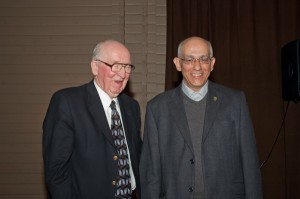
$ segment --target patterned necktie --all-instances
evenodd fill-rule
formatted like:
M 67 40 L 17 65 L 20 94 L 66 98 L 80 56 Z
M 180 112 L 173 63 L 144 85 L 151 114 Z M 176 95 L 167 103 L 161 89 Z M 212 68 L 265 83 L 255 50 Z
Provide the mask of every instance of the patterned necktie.
M 124 133 L 119 113 L 116 109 L 116 105 L 115 101 L 112 101 L 110 107 L 112 111 L 112 113 L 111 130 L 114 142 L 117 148 L 118 158 L 118 164 L 119 170 L 118 172 L 119 174 L 116 186 L 115 198 L 126 199 L 130 199 L 132 194 L 130 178 L 129 167 L 129 162 L 127 150 L 127 145 L 126 145 Z

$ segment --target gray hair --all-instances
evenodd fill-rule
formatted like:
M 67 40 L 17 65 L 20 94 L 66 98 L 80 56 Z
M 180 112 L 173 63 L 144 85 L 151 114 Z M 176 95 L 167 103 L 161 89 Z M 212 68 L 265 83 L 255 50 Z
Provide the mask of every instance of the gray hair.
M 188 38 L 184 40 L 181 42 L 180 43 L 178 47 L 178 49 L 177 56 L 180 57 L 182 56 L 182 47 L 188 40 L 192 38 L 191 36 L 190 38 Z M 209 55 L 211 59 L 213 56 L 213 49 L 210 41 L 207 40 L 199 37 L 196 38 L 199 38 L 206 42 L 209 48 L 209 53 L 210 53 Z
M 125 49 L 130 53 L 128 49 L 125 45 L 118 41 L 111 39 L 110 39 L 98 43 L 95 47 L 93 51 L 92 58 L 92 60 L 101 59 L 106 56 L 107 56 L 107 52 L 108 53 L 106 49 L 113 46 L 115 47 L 116 46 L 118 47 L 123 46 L 121 47 Z
M 99 54 L 101 56 L 103 48 L 104 44 L 103 46 L 104 42 L 99 42 L 101 43 L 98 43 L 95 47 L 93 51 L 92 58 L 92 60 L 96 60 L 98 56 L 99 59 Z

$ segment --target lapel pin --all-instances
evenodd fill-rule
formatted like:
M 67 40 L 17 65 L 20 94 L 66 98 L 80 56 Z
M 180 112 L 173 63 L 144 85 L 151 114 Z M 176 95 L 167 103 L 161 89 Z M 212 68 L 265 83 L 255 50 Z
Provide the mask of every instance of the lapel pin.
M 215 95 L 213 98 L 213 101 L 217 101 L 217 97 Z

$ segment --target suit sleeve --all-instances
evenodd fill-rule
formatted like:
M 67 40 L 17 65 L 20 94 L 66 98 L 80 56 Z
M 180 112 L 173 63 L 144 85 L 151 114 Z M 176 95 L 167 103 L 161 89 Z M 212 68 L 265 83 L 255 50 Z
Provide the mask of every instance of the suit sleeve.
M 45 170 L 45 178 L 49 196 L 53 199 L 63 199 L 76 198 L 72 194 L 76 193 L 72 188 L 72 168 L 70 162 L 70 158 L 72 154 L 73 142 L 73 127 L 70 110 L 66 97 L 60 93 L 53 94 L 43 125 L 43 155 Z
M 241 156 L 244 174 L 245 191 L 247 199 L 258 199 L 262 198 L 261 177 L 259 166 L 259 163 L 255 136 L 253 127 L 248 108 L 244 94 L 242 94 L 240 118 L 240 124 L 239 128 L 240 134 L 240 138 Z
M 159 147 L 158 130 L 156 122 L 151 109 L 148 104 L 146 112 L 144 132 L 143 143 L 141 158 L 140 167 L 141 189 L 141 198 L 146 199 L 156 199 L 160 198 L 161 192 L 161 181 L 162 183 L 161 174 L 161 169 L 160 160 Z

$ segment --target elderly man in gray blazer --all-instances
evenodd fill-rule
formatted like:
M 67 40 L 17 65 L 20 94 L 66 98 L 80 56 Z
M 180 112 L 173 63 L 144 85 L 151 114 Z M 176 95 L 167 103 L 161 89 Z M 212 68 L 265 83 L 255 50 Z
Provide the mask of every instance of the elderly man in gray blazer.
M 215 63 L 212 47 L 209 41 L 199 37 L 191 37 L 181 42 L 178 48 L 178 57 L 173 58 L 177 70 L 182 72 L 183 80 L 180 86 L 157 96 L 148 103 L 146 112 L 144 138 L 140 165 L 141 191 L 142 199 L 232 199 L 236 198 L 243 199 L 262 199 L 261 179 L 254 132 L 244 93 L 240 91 L 219 85 L 208 80 Z

